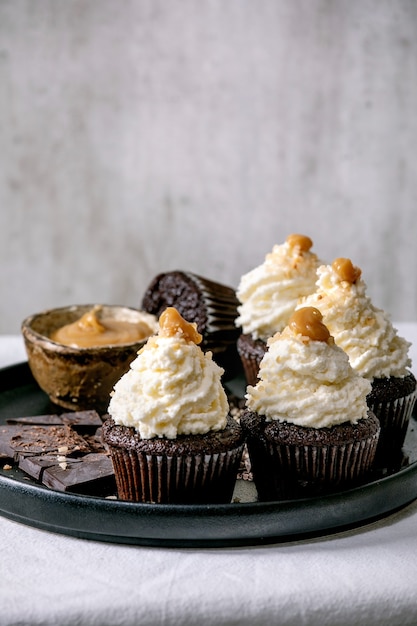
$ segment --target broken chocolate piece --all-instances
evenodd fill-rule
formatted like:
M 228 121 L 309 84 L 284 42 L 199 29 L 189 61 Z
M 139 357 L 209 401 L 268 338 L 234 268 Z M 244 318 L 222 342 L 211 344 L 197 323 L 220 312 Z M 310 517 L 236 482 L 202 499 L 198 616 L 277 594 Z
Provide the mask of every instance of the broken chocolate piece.
M 0 457 L 17 461 L 20 453 L 47 453 L 56 451 L 61 447 L 65 447 L 67 454 L 78 452 L 88 452 L 89 448 L 84 438 L 79 435 L 69 427 L 52 425 L 48 427 L 47 426 L 9 425 L 0 426 Z
M 94 433 L 98 428 L 102 426 L 102 420 L 99 414 L 94 409 L 89 411 L 82 411 L 70 413 L 62 413 L 60 416 L 64 424 L 70 425 L 73 428 L 78 432 L 87 433 Z
M 10 447 L 14 449 L 15 453 L 15 458 L 17 461 L 19 452 L 47 453 L 53 451 L 57 451 L 61 448 L 65 448 L 67 455 L 78 453 L 85 453 L 89 452 L 89 446 L 85 439 L 68 426 L 31 426 L 23 425 L 17 427 L 10 440 Z
M 13 418 L 8 418 L 6 421 L 7 424 L 11 424 L 38 425 L 46 426 L 53 425 L 62 425 L 62 421 L 59 415 L 52 415 L 48 415 L 34 416 L 21 417 Z
M 9 426 L 2 425 L 0 428 L 0 458 L 2 459 L 15 460 L 16 454 L 15 447 L 11 443 L 14 434 L 20 432 L 20 427 L 18 426 L 7 425 Z
M 105 497 L 114 495 L 116 490 L 113 466 L 106 446 L 102 440 L 102 419 L 96 411 L 82 411 L 46 415 L 18 417 L 8 419 L 6 424 L 0 426 L 0 458 L 10 461 L 29 476 L 47 487 L 60 491 Z
M 102 426 L 102 421 L 97 411 L 68 412 L 59 414 L 51 414 L 9 418 L 5 425 L 0 426 L 0 458 L 17 461 L 20 453 L 32 453 L 36 454 L 52 452 L 61 448 L 66 448 L 66 454 L 78 454 L 103 450 L 103 444 L 99 444 L 96 434 L 98 429 Z M 81 435 L 85 433 L 86 439 Z
M 102 425 L 102 420 L 99 414 L 94 410 L 88 411 L 66 412 L 59 415 L 57 414 L 49 414 L 45 415 L 20 417 L 7 419 L 7 424 L 21 424 L 47 426 L 54 425 L 68 425 L 78 432 L 83 433 L 89 432 L 94 433 L 96 429 Z
M 116 492 L 116 488 L 112 462 L 110 458 L 106 455 L 101 453 L 86 454 L 81 458 L 79 463 L 71 463 L 64 469 L 57 463 L 50 467 L 44 469 L 42 477 L 42 483 L 49 488 L 61 491 L 76 493 L 84 495 L 94 495 L 104 497 L 112 495 Z
M 21 454 L 19 456 L 18 467 L 23 471 L 33 478 L 40 481 L 42 480 L 44 469 L 59 465 L 60 467 L 64 464 L 59 459 L 61 458 L 56 454 L 47 455 L 29 455 Z M 83 457 L 77 458 L 65 457 L 65 464 L 66 466 L 82 462 Z

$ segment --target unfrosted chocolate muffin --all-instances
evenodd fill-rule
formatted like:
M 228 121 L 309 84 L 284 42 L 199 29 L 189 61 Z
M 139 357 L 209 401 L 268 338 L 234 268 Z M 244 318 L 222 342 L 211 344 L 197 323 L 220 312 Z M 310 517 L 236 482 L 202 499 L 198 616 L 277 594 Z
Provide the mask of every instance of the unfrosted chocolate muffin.
M 138 502 L 159 503 L 230 503 L 243 451 L 244 441 L 242 430 L 236 421 L 229 415 L 226 428 L 220 431 L 199 435 L 180 435 L 174 439 L 161 438 L 143 439 L 135 428 L 118 425 L 109 417 L 103 424 L 103 437 L 110 450 L 114 468 L 119 499 Z
M 368 418 L 359 420 L 357 424 L 347 422 L 327 428 L 315 428 L 275 421 L 266 422 L 266 418 L 248 410 L 241 415 L 240 422 L 247 439 L 253 477 L 258 493 L 259 500 L 266 501 L 318 495 L 356 484 L 367 477 L 373 467 L 380 429 L 379 422 L 375 416 L 370 412 Z
M 159 317 L 167 307 L 175 307 L 185 320 L 196 323 L 198 330 L 203 337 L 201 346 L 204 351 L 211 350 L 214 360 L 225 370 L 224 379 L 233 378 L 240 366 L 236 348 L 236 342 L 240 332 L 235 325 L 238 302 L 234 289 L 190 272 L 177 270 L 158 274 L 151 282 L 144 293 L 141 305 L 143 310 Z

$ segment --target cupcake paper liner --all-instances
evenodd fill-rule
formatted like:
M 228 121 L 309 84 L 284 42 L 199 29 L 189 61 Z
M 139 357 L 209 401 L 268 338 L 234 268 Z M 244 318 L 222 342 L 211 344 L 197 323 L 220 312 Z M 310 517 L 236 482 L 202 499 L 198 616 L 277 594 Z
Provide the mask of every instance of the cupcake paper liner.
M 368 405 L 380 421 L 381 429 L 380 439 L 377 452 L 378 458 L 382 459 L 386 456 L 398 453 L 403 446 L 408 427 L 417 396 L 416 391 L 405 396 L 389 400 L 383 399 L 381 402 L 376 399 L 372 400 L 368 400 Z
M 216 453 L 179 456 L 152 455 L 134 450 L 127 450 L 115 447 L 110 447 L 119 499 L 138 502 L 159 503 L 229 503 L 232 497 L 243 449 L 243 445 L 232 450 Z
M 333 443 L 315 443 L 312 439 L 297 443 L 280 440 L 274 441 L 264 436 L 261 420 L 249 434 L 247 443 L 249 452 L 253 477 L 260 501 L 266 501 L 314 496 L 357 484 L 364 480 L 374 467 L 380 428 L 376 418 L 372 415 L 372 422 L 368 433 L 357 439 L 345 440 L 339 438 Z M 297 426 L 299 438 L 301 428 Z M 336 433 L 338 427 L 333 427 Z

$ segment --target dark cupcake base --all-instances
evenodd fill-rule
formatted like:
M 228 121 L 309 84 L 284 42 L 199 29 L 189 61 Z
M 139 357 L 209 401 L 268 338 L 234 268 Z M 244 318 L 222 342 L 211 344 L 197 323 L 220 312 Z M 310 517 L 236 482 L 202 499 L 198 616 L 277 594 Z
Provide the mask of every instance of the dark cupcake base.
M 268 501 L 316 496 L 353 486 L 365 480 L 374 466 L 376 450 L 380 429 L 378 420 L 373 414 L 355 424 L 346 423 L 329 428 L 318 429 L 277 422 L 266 422 L 264 417 L 246 410 L 240 418 L 243 431 L 247 437 L 247 442 L 253 476 L 260 501 Z
M 234 419 L 229 416 L 227 426 L 224 430 L 203 435 L 180 436 L 173 440 L 162 438 L 142 439 L 135 429 L 116 425 L 112 419 L 108 417 L 103 426 L 103 438 L 109 448 L 114 468 L 118 497 L 122 500 L 153 503 L 230 503 L 232 497 L 244 447 L 244 438 L 240 427 Z
M 368 405 L 380 421 L 381 433 L 377 453 L 378 463 L 383 464 L 390 461 L 391 457 L 398 455 L 403 445 L 416 399 L 416 381 L 415 376 L 411 373 L 403 378 L 393 377 L 376 379 L 372 380 L 372 390 L 367 399 Z
M 258 380 L 258 376 L 260 363 L 267 349 L 267 345 L 266 342 L 260 339 L 253 339 L 251 335 L 245 334 L 241 334 L 237 341 L 237 349 L 242 365 L 246 381 L 248 385 L 255 386 Z

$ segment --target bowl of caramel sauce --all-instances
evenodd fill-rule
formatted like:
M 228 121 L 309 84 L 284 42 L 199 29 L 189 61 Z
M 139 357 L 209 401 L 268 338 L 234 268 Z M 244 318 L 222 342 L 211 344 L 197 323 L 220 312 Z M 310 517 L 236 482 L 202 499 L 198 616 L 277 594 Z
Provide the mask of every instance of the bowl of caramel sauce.
M 130 364 L 149 337 L 158 331 L 158 322 L 155 316 L 135 308 L 125 306 L 96 304 L 92 305 L 87 304 L 55 308 L 31 315 L 22 322 L 21 328 L 31 372 L 42 390 L 46 392 L 53 403 L 64 408 L 77 411 L 94 409 L 103 415 L 107 410 L 111 392 L 115 383 L 129 368 Z

